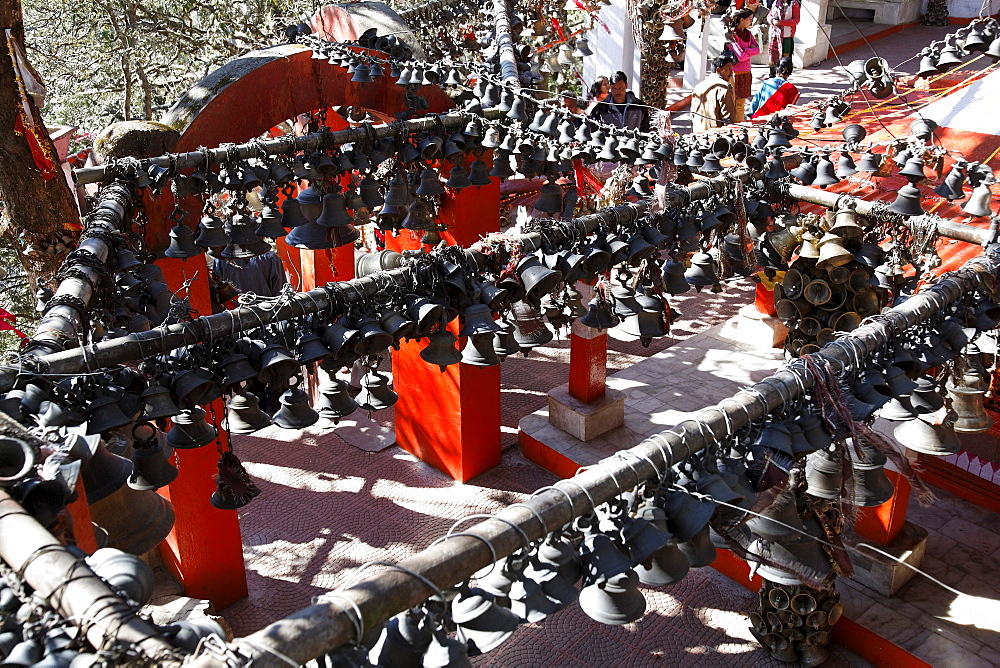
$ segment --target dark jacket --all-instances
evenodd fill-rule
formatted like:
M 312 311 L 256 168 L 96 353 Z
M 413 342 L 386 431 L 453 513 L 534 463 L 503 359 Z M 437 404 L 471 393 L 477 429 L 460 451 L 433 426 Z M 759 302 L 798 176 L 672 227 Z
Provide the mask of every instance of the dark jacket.
M 615 104 L 610 97 L 605 101 L 598 103 L 591 112 L 591 118 L 607 124 L 622 128 L 636 129 L 647 133 L 650 129 L 650 117 L 649 110 L 642 104 L 645 104 L 630 91 L 626 91 L 626 100 L 625 104 Z

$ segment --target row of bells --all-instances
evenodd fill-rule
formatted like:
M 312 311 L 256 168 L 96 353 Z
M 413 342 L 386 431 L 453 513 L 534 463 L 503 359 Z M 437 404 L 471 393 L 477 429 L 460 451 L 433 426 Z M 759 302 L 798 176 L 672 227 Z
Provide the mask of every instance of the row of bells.
M 995 62 L 1000 61 L 1000 33 L 997 29 L 997 22 L 991 18 L 977 21 L 946 37 L 943 42 L 937 42 L 918 53 L 920 58 L 917 76 L 923 78 L 946 72 L 962 64 L 963 59 L 974 53 L 982 53 Z
M 708 522 L 717 505 L 683 493 L 664 492 L 640 500 L 630 497 L 631 512 L 622 501 L 611 512 L 580 521 L 572 529 L 556 531 L 539 544 L 501 560 L 476 575 L 477 586 L 462 585 L 445 597 L 451 604 L 434 615 L 425 610 L 412 610 L 391 618 L 379 635 L 366 638 L 371 648 L 367 657 L 373 665 L 400 666 L 467 665 L 468 657 L 492 651 L 509 638 L 520 623 L 537 623 L 577 601 L 586 615 L 604 624 L 623 625 L 640 619 L 647 606 L 637 585 L 664 586 L 676 583 L 685 576 L 689 568 L 706 566 L 714 561 L 716 550 L 709 536 Z M 697 489 L 711 490 L 713 483 L 706 474 Z M 455 636 L 446 634 L 448 625 L 454 627 Z M 721 496 L 736 498 L 731 490 Z M 575 586 L 582 577 L 582 590 Z

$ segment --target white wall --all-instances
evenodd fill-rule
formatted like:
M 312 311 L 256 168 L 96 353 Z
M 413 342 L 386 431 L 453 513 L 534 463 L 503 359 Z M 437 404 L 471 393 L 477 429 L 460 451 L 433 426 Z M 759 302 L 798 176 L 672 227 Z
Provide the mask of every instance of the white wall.
M 612 4 L 602 8 L 599 17 L 608 27 L 610 34 L 598 23 L 587 35 L 590 47 L 594 55 L 583 58 L 583 76 L 587 89 L 600 76 L 610 76 L 617 71 L 623 71 L 629 78 L 631 90 L 638 91 L 640 78 L 640 56 L 633 37 L 631 24 L 627 16 L 625 0 L 612 0 Z
M 960 18 L 978 17 L 982 6 L 982 0 L 948 0 L 947 4 L 950 16 Z M 990 0 L 986 14 L 991 15 L 996 14 L 1000 9 L 1000 0 Z M 922 5 L 924 11 L 926 11 L 927 1 L 925 0 Z

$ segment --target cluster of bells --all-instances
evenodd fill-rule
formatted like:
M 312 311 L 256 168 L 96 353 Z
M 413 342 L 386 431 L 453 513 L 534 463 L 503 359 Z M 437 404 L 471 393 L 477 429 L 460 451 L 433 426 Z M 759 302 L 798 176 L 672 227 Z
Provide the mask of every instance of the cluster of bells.
M 166 283 L 162 271 L 157 265 L 140 262 L 129 249 L 121 248 L 116 255 L 116 271 L 114 275 L 117 296 L 121 298 L 113 310 L 105 310 L 94 319 L 91 335 L 94 341 L 116 338 L 130 334 L 145 331 L 164 322 L 169 317 L 173 294 Z M 36 311 L 44 314 L 53 295 L 51 288 L 43 287 L 36 292 Z
M 866 135 L 866 131 L 861 125 L 851 124 L 842 129 L 842 133 L 845 143 L 840 150 L 840 156 L 836 166 L 831 159 L 832 151 L 828 150 L 814 151 L 807 147 L 802 152 L 800 165 L 788 173 L 805 185 L 815 185 L 823 188 L 833 185 L 858 172 L 876 172 L 881 166 L 882 155 L 867 150 L 857 164 L 851 154 Z
M 109 657 L 115 650 L 94 651 L 78 625 L 69 623 L 27 591 L 28 601 L 22 600 L 8 581 L 0 577 L 0 665 L 14 667 L 53 668 L 88 668 L 108 665 Z M 154 571 L 140 557 L 107 547 L 99 549 L 89 556 L 74 547 L 69 547 L 91 570 L 137 609 L 149 602 L 153 593 Z M 208 618 L 195 618 L 157 627 L 161 636 L 186 653 L 193 653 L 202 639 L 213 634 L 225 639 L 225 632 L 216 622 Z
M 866 85 L 874 98 L 885 99 L 893 93 L 894 85 L 894 78 L 887 62 L 883 58 L 876 56 L 866 60 L 855 60 L 848 64 L 845 69 L 852 82 L 852 86 L 856 88 Z
M 810 216 L 814 222 L 799 227 L 794 224 L 784 225 L 765 235 L 771 248 L 777 248 L 779 257 L 788 260 L 797 250 L 798 256 L 776 286 L 774 296 L 776 312 L 790 331 L 786 350 L 795 355 L 812 353 L 836 338 L 836 332 L 849 332 L 858 327 L 863 319 L 880 312 L 885 300 L 883 290 L 897 290 L 895 266 L 885 261 L 887 253 L 874 243 L 862 243 L 863 229 L 859 226 L 853 209 L 845 208 L 837 211 L 832 220 Z M 800 222 L 789 216 L 787 223 Z
M 715 175 L 722 171 L 721 159 L 731 158 L 757 172 L 764 172 L 764 177 L 770 179 L 784 178 L 788 175 L 779 157 L 781 150 L 791 147 L 789 140 L 798 136 L 798 132 L 786 117 L 774 115 L 768 124 L 759 128 L 757 136 L 751 141 L 747 129 L 740 129 L 736 134 L 703 136 L 699 138 L 681 138 L 678 142 L 672 158 L 674 165 L 707 175 Z
M 962 64 L 963 59 L 974 53 L 983 53 L 994 62 L 1000 61 L 1000 32 L 997 21 L 991 18 L 978 20 L 949 35 L 941 42 L 936 42 L 921 51 L 917 77 L 927 78 L 950 70 Z
M 769 650 L 774 658 L 783 662 L 807 666 L 821 665 L 828 657 L 828 651 L 824 646 L 829 642 L 831 628 L 841 619 L 843 608 L 839 593 L 832 589 L 817 590 L 794 584 L 783 584 L 766 580 L 759 594 L 760 612 L 750 612 L 751 631 L 760 643 Z

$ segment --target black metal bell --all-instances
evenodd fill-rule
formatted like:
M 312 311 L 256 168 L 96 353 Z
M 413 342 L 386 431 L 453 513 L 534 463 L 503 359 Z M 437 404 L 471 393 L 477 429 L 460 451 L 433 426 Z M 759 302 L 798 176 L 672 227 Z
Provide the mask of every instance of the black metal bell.
M 451 331 L 443 329 L 429 336 L 428 345 L 420 351 L 420 357 L 428 363 L 438 365 L 442 372 L 450 365 L 462 362 L 462 353 L 456 348 L 457 338 Z
M 330 376 L 319 385 L 320 397 L 315 407 L 321 417 L 331 420 L 335 423 L 356 411 L 359 407 L 356 401 L 349 395 L 347 383 Z
M 151 491 L 168 485 L 175 480 L 179 471 L 168 461 L 161 443 L 156 437 L 156 430 L 150 424 L 139 424 L 133 429 L 134 443 L 133 441 L 132 472 L 128 479 L 128 487 L 141 491 Z
M 901 187 L 894 202 L 889 206 L 889 210 L 893 212 L 907 217 L 923 215 L 925 213 L 921 206 L 921 191 L 913 185 L 908 183 Z
M 199 225 L 199 233 L 197 238 L 194 243 L 203 248 L 210 248 L 223 247 L 227 245 L 232 241 L 225 229 L 225 222 L 215 215 L 206 213 Z
M 319 415 L 309 404 L 309 398 L 305 391 L 296 386 L 285 391 L 279 400 L 281 407 L 271 419 L 272 423 L 282 428 L 289 429 L 301 429 L 315 424 L 319 420 Z
M 244 392 L 240 394 L 235 394 L 227 403 L 227 418 L 230 433 L 243 434 L 252 433 L 271 424 L 271 418 L 259 408 L 259 400 L 252 392 Z
M 283 385 L 299 371 L 300 365 L 282 341 L 276 338 L 271 338 L 262 352 L 261 357 L 260 370 L 258 374 L 259 380 L 266 384 L 272 384 Z
M 193 231 L 186 226 L 178 224 L 169 231 L 170 243 L 169 247 L 164 253 L 167 257 L 181 259 L 186 259 L 198 256 L 202 253 L 204 249 L 195 244 Z
M 91 449 L 92 456 L 81 471 L 81 478 L 86 490 L 88 502 L 95 503 L 106 498 L 125 485 L 132 470 L 132 461 L 108 451 L 96 436 L 91 436 L 86 439 Z
M 210 497 L 210 503 L 216 508 L 223 510 L 234 510 L 244 506 L 262 492 L 254 483 L 240 461 L 232 451 L 225 451 L 220 457 L 216 479 L 216 489 Z M 190 648 L 192 642 L 196 646 L 200 638 L 197 629 L 183 629 L 189 632 L 194 631 L 195 635 L 187 643 Z M 218 634 L 218 625 L 208 619 L 212 623 L 211 632 Z M 193 624 L 193 621 L 181 620 L 181 623 Z M 179 640 L 175 637 L 175 644 L 181 644 Z
M 191 409 L 182 411 L 172 418 L 173 426 L 167 434 L 166 439 L 166 444 L 176 449 L 193 449 L 201 447 L 215 440 L 217 433 L 217 429 L 205 421 L 206 413 L 201 407 L 197 406 Z
M 490 332 L 486 333 L 469 336 L 468 341 L 462 353 L 461 363 L 484 367 L 498 365 L 501 361 L 494 348 L 494 333 Z
M 357 395 L 356 400 L 360 408 L 369 411 L 376 411 L 393 406 L 399 398 L 392 389 L 386 376 L 380 373 L 375 369 L 370 369 L 360 380 L 361 392 Z

